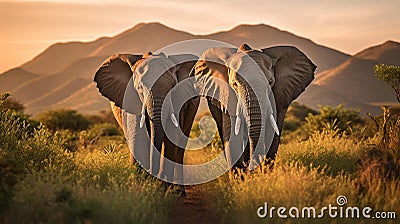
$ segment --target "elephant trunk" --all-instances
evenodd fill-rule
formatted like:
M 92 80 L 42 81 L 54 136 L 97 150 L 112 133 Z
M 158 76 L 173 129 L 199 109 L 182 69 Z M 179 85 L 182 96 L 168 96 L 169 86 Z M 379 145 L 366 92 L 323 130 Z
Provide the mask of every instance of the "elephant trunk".
M 255 154 L 254 153 L 256 149 L 258 143 L 260 139 L 264 139 L 260 136 L 264 133 L 262 132 L 263 124 L 263 115 L 261 112 L 261 108 L 262 104 L 259 102 L 257 97 L 253 89 L 246 85 L 242 85 L 242 87 L 238 89 L 239 96 L 243 101 L 245 120 L 247 127 L 248 132 L 243 134 L 247 134 L 249 148 L 247 148 L 250 161 L 246 161 L 251 163 L 251 161 L 255 159 L 257 160 L 260 158 L 254 158 Z M 265 145 L 262 144 L 257 147 L 263 147 Z M 261 91 L 264 92 L 266 91 Z
M 250 160 L 255 159 L 259 159 L 257 158 L 253 158 L 254 152 L 256 149 L 259 140 L 262 133 L 262 115 L 260 106 L 261 106 L 255 94 L 251 88 L 246 87 L 241 91 L 243 96 L 245 113 L 245 118 L 248 129 L 248 136 L 250 156 Z
M 158 175 L 160 168 L 160 158 L 164 136 L 164 133 L 161 118 L 161 111 L 162 105 L 164 98 L 160 96 L 152 96 L 147 103 L 147 110 L 150 120 L 150 134 L 151 138 L 150 155 L 150 163 L 151 171 L 153 175 Z

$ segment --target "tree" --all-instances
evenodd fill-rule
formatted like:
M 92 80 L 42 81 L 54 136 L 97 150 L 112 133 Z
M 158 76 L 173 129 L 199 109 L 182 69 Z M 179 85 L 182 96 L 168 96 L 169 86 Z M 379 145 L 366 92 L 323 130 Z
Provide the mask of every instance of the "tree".
M 35 119 L 41 122 L 49 129 L 53 131 L 62 130 L 78 131 L 87 129 L 91 123 L 89 119 L 73 110 L 67 110 L 62 109 L 58 110 L 53 110 L 44 112 L 40 114 Z
M 397 95 L 397 99 L 400 103 L 400 66 L 388 65 L 382 64 L 379 64 L 375 65 L 374 70 L 375 75 L 378 79 L 386 82 L 393 88 Z
M 4 111 L 11 110 L 17 112 L 23 113 L 25 108 L 21 102 L 12 98 L 9 93 L 3 93 L 0 98 L 1 102 L 0 107 L 0 111 Z

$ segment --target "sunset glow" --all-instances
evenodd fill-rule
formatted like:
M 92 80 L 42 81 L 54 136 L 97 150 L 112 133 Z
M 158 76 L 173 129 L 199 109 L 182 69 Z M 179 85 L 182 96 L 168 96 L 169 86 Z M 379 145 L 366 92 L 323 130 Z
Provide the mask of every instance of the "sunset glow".
M 141 22 L 157 21 L 175 29 L 182 30 L 196 34 L 206 34 L 230 29 L 239 24 L 255 24 L 264 23 L 312 40 L 318 43 L 350 54 L 354 54 L 369 46 L 382 43 L 388 39 L 400 41 L 400 2 L 388 0 L 384 1 L 343 1 L 306 3 L 297 1 L 287 1 L 283 3 L 252 0 L 246 2 L 245 6 L 242 1 L 229 1 L 225 0 L 217 2 L 202 1 L 192 2 L 180 0 L 161 1 L 93 0 L 83 2 L 78 0 L 68 1 L 62 0 L 32 1 L 0 1 L 0 24 L 2 32 L 0 36 L 0 60 L 0 73 L 13 68 L 29 60 L 55 42 L 66 41 L 88 41 L 104 36 L 113 36 Z

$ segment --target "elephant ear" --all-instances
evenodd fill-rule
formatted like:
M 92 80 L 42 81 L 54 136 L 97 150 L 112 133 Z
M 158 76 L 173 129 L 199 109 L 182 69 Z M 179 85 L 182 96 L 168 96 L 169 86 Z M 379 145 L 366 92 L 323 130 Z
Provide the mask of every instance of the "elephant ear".
M 131 68 L 138 60 L 142 58 L 142 55 L 121 54 L 117 54 L 108 58 L 101 66 L 96 73 L 94 79 L 101 94 L 114 103 L 117 107 L 122 107 L 123 102 L 126 89 L 132 77 L 132 72 Z
M 230 57 L 237 52 L 237 48 L 210 48 L 204 52 L 196 64 L 194 73 L 196 78 L 197 83 L 200 93 L 200 95 L 212 97 L 218 100 L 225 105 L 231 105 L 230 100 L 235 93 L 230 89 L 228 84 L 229 80 L 228 75 L 228 68 L 226 65 Z
M 314 78 L 314 74 L 316 67 L 306 55 L 295 47 L 289 46 L 277 46 L 279 47 L 274 47 L 262 49 L 262 52 L 272 57 L 275 77 L 275 83 L 273 87 L 277 110 L 282 110 L 287 108 L 291 102 L 299 96 L 311 82 Z
M 172 55 L 168 56 L 169 59 L 173 61 L 176 66 L 176 75 L 178 82 L 179 82 L 189 77 L 198 59 L 198 57 L 194 55 L 190 54 L 180 54 L 176 55 Z

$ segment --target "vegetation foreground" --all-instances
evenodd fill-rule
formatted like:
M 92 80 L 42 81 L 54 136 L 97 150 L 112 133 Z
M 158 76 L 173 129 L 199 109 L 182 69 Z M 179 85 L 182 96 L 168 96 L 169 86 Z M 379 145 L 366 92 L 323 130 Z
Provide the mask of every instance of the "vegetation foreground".
M 130 165 L 127 146 L 121 132 L 107 113 L 96 116 L 85 116 L 65 110 L 47 112 L 32 119 L 23 113 L 23 107 L 3 96 L 1 101 L 0 138 L 0 223 L 168 223 L 170 214 L 177 200 L 182 200 L 179 196 L 163 190 L 161 182 L 147 175 L 140 167 Z M 293 104 L 287 115 L 284 136 L 273 168 L 266 164 L 250 172 L 230 172 L 209 183 L 197 186 L 208 206 L 212 207 L 222 223 L 310 222 L 329 223 L 384 221 L 394 223 L 399 219 L 368 219 L 330 218 L 326 211 L 324 218 L 279 218 L 275 209 L 272 217 L 259 218 L 257 210 L 268 202 L 268 206 L 291 208 L 315 207 L 318 215 L 321 208 L 328 205 L 337 206 L 337 197 L 345 196 L 347 200 L 346 206 L 372 207 L 371 217 L 377 211 L 396 212 L 396 216 L 400 216 L 400 120 L 395 109 L 384 108 L 384 114 L 373 119 L 360 118 L 357 111 L 340 106 L 336 108 L 322 107 L 318 113 L 298 104 Z M 205 150 L 188 152 L 185 158 L 186 163 L 195 164 L 214 158 L 222 149 L 217 137 Z M 196 122 L 191 135 L 198 135 L 199 126 Z

